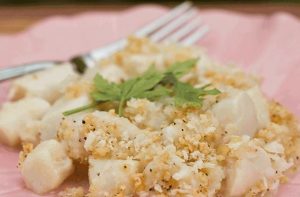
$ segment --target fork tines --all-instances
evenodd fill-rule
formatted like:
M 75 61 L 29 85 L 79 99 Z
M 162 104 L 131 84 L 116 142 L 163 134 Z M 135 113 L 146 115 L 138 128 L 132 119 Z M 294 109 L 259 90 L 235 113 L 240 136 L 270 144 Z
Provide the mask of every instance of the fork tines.
M 199 17 L 198 16 L 198 12 L 196 8 L 189 2 L 185 2 L 180 5 L 176 7 L 168 13 L 162 17 L 147 26 L 136 33 L 135 35 L 140 36 L 147 36 L 153 41 L 157 42 L 161 41 L 165 41 L 180 42 L 185 45 L 190 45 L 198 41 L 202 37 L 206 34 L 209 29 L 207 25 L 203 25 Z

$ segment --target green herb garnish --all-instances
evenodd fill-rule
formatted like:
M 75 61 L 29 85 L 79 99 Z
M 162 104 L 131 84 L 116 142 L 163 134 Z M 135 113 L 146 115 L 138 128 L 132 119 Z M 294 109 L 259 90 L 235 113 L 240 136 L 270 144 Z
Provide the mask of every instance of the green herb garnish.
M 96 107 L 97 105 L 96 103 L 92 103 L 90 104 L 76 108 L 74 108 L 74 109 L 63 112 L 63 115 L 66 116 L 81 112 L 82 111 Z
M 151 66 L 143 75 L 126 81 L 120 84 L 111 83 L 104 79 L 101 75 L 97 74 L 94 79 L 94 85 L 95 89 L 91 93 L 91 97 L 94 101 L 91 104 L 67 111 L 63 113 L 66 116 L 88 109 L 96 107 L 97 104 L 105 102 L 118 102 L 118 114 L 122 117 L 126 102 L 132 98 L 145 98 L 152 100 L 167 96 L 173 97 L 175 105 L 179 107 L 202 107 L 203 97 L 207 95 L 216 95 L 220 93 L 220 91 L 216 89 L 207 89 L 210 85 L 210 84 L 200 88 L 196 88 L 189 84 L 179 81 L 179 78 L 190 71 L 195 66 L 198 59 L 191 59 L 183 62 L 178 62 L 172 65 L 164 72 L 157 71 L 154 66 Z

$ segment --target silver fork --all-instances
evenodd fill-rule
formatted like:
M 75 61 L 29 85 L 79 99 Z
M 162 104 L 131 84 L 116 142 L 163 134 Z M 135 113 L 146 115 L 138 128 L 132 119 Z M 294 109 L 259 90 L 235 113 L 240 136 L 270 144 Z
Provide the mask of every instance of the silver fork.
M 133 34 L 138 37 L 146 37 L 155 42 L 161 42 L 166 41 L 179 42 L 184 45 L 190 45 L 195 43 L 207 33 L 209 29 L 207 25 L 203 25 L 197 17 L 197 9 L 193 7 L 192 3 L 188 2 L 184 2 L 174 8 L 166 14 L 140 29 Z M 101 59 L 123 48 L 126 44 L 126 39 L 121 39 L 101 48 L 93 50 L 88 53 L 71 58 L 70 61 L 77 71 L 81 73 L 88 67 L 92 67 Z M 38 71 L 64 63 L 60 61 L 44 61 L 42 62 L 37 62 L 13 67 L 0 70 L 0 82 L 9 79 L 27 74 Z

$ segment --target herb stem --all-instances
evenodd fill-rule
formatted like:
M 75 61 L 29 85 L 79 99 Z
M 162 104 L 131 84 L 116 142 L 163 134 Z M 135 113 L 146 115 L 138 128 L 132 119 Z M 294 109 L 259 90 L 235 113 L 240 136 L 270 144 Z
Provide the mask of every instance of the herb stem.
M 118 112 L 119 116 L 123 116 L 123 110 L 125 102 L 125 99 L 121 99 L 121 100 L 118 107 Z
M 63 112 L 64 117 L 65 116 L 67 116 L 83 111 L 94 107 L 98 104 L 94 103 L 90 103 L 90 104 L 76 108 L 74 108 L 74 109 Z

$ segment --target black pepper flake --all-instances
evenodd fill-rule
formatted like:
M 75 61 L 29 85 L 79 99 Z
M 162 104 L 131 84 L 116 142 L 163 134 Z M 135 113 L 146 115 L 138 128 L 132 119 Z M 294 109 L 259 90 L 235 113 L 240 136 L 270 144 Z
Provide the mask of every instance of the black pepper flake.
M 152 169 L 150 167 L 149 171 L 152 172 Z
M 82 120 L 82 124 L 85 124 L 86 123 L 85 120 Z
M 97 176 L 100 176 L 100 173 L 97 173 Z
M 125 168 L 123 169 L 127 169 L 127 166 L 126 165 L 122 166 Z
M 76 123 L 76 120 L 73 120 L 73 123 Z
M 184 131 L 184 129 L 181 129 L 181 131 Z
M 278 174 L 278 173 L 277 169 L 275 173 Z
M 84 137 L 84 140 L 87 140 L 87 137 Z
M 299 160 L 299 156 L 296 156 L 296 159 Z
M 77 140 L 80 142 L 81 142 L 81 139 Z
M 173 125 L 176 125 L 175 121 L 174 123 L 173 121 Z
M 225 134 L 228 134 L 227 130 L 226 132 L 225 130 Z
M 206 176 L 208 176 L 208 173 L 205 173 Z

